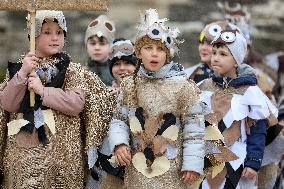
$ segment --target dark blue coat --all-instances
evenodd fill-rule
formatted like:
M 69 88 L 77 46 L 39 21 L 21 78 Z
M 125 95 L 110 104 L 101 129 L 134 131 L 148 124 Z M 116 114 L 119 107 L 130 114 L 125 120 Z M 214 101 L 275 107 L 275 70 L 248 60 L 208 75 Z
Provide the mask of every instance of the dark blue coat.
M 257 171 L 260 169 L 262 160 L 263 158 L 265 145 L 267 128 L 267 121 L 265 120 L 255 120 L 255 123 L 250 128 L 250 133 L 247 137 L 247 153 L 246 158 L 244 164 L 245 167 L 249 167 Z M 237 88 L 244 85 L 251 86 L 257 85 L 257 80 L 255 76 L 256 75 L 248 75 L 240 77 L 239 77 L 235 79 L 220 77 L 213 75 L 212 79 L 217 85 L 221 87 L 226 87 L 224 86 L 228 85 L 232 87 Z

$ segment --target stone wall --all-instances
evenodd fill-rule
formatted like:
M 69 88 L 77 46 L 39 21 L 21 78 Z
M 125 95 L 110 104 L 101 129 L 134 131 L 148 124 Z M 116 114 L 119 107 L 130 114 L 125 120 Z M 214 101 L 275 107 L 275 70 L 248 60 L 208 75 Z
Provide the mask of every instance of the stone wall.
M 117 37 L 125 37 L 133 40 L 135 35 L 135 27 L 139 18 L 139 11 L 142 12 L 146 9 L 151 8 L 157 8 L 162 17 L 167 17 L 171 20 L 170 25 L 178 26 L 182 33 L 181 37 L 185 39 L 185 43 L 181 47 L 181 52 L 177 60 L 185 65 L 185 67 L 192 65 L 199 60 L 197 52 L 198 38 L 199 33 L 206 23 L 223 18 L 221 13 L 217 6 L 216 1 L 208 0 L 164 0 L 160 1 L 156 0 L 110 0 L 109 10 L 106 14 L 110 16 L 116 23 Z M 256 1 L 246 0 L 239 0 L 247 5 L 252 15 L 252 32 L 253 46 L 260 52 L 265 54 L 284 49 L 284 0 L 260 0 Z M 1 59 L 0 63 L 2 67 L 6 66 L 8 60 L 17 61 L 20 56 L 28 51 L 29 44 L 27 38 L 26 24 L 25 22 L 26 12 L 10 12 L 0 11 L 0 53 Z M 103 12 L 64 12 L 67 20 L 68 30 L 67 39 L 65 49 L 73 58 L 74 62 L 84 62 L 86 59 L 86 55 L 84 43 L 84 34 L 87 24 Z

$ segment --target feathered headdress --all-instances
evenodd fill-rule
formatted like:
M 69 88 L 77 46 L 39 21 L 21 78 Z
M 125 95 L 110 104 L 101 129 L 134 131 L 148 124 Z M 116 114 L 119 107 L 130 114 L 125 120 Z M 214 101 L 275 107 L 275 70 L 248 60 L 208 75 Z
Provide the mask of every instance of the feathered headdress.
M 137 28 L 138 32 L 136 38 L 136 42 L 143 37 L 146 36 L 154 40 L 161 40 L 162 44 L 163 42 L 169 50 L 170 52 L 170 56 L 173 57 L 175 53 L 177 53 L 179 49 L 178 48 L 178 44 L 182 43 L 182 41 L 178 40 L 177 39 L 177 35 L 178 36 L 180 32 L 178 28 L 171 29 L 165 25 L 165 22 L 169 20 L 166 18 L 160 19 L 158 13 L 156 9 L 149 9 L 145 11 L 145 15 L 141 15 L 140 22 Z

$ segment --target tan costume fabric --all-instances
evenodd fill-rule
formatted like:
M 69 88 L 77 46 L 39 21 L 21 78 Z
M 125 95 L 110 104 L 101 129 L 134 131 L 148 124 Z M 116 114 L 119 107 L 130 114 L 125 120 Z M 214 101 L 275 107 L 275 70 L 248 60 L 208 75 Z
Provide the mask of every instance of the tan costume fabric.
M 110 119 L 113 105 L 112 98 L 104 85 L 95 75 L 86 71 L 78 64 L 70 63 L 65 76 L 65 82 L 63 90 L 56 88 L 45 89 L 44 104 L 52 108 L 55 124 L 55 134 L 52 133 L 50 128 L 45 126 L 49 141 L 48 145 L 45 147 L 37 141 L 33 134 L 24 134 L 20 132 L 15 135 L 7 136 L 7 122 L 17 119 L 17 114 L 14 113 L 10 114 L 2 109 L 0 119 L 0 169 L 4 171 L 4 189 L 21 188 L 34 188 L 39 189 L 62 188 L 75 188 L 82 189 L 84 180 L 86 167 L 85 163 L 86 151 L 91 147 L 98 147 L 106 133 L 108 123 Z M 16 86 L 22 86 L 25 80 L 17 78 L 13 78 L 7 86 L 13 87 L 10 84 L 14 85 L 20 94 L 22 88 Z M 2 92 L 2 100 L 8 97 L 3 92 L 8 91 L 10 87 L 6 87 Z M 27 146 L 23 149 L 16 140 Z M 12 107 L 12 109 L 17 109 L 17 107 Z M 71 104 L 77 104 L 75 107 Z

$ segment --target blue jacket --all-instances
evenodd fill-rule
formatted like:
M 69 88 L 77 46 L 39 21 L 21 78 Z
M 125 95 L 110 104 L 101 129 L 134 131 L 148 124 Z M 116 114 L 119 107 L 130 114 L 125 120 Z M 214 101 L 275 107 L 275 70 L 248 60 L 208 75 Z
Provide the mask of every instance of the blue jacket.
M 264 118 L 264 120 L 256 120 L 253 126 L 250 127 L 250 133 L 247 137 L 247 153 L 246 158 L 244 164 L 245 167 L 249 167 L 257 171 L 260 169 L 264 153 L 265 144 L 266 138 L 267 126 L 267 122 Z M 219 77 L 215 75 L 212 76 L 212 80 L 220 87 L 224 87 L 228 85 L 235 88 L 246 85 L 250 86 L 257 85 L 257 80 L 255 74 L 247 69 L 243 73 L 239 73 L 237 78 L 235 79 L 227 78 L 223 77 Z
M 255 124 L 254 125 L 250 127 L 250 133 L 251 134 L 247 135 L 247 153 L 244 165 L 245 167 L 249 167 L 257 171 L 260 169 L 263 157 L 265 145 L 267 121 L 265 120 L 257 120 Z

